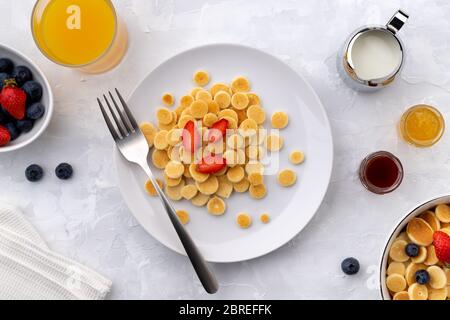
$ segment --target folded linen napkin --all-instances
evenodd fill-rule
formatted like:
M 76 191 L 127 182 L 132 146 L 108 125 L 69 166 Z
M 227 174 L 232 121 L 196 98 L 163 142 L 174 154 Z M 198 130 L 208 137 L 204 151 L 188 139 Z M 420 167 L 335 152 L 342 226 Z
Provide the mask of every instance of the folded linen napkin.
M 0 299 L 61 300 L 70 299 L 92 300 L 105 299 L 111 288 L 111 281 L 92 270 L 78 263 L 51 251 L 35 229 L 17 208 L 9 205 L 0 204 Z

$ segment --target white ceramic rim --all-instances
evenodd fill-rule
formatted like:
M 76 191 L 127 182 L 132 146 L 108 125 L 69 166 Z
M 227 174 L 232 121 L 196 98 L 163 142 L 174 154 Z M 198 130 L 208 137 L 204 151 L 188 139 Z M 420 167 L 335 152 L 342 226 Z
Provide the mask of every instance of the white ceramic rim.
M 432 198 L 426 201 L 419 205 L 412 208 L 399 222 L 394 228 L 387 240 L 382 253 L 380 261 L 380 267 L 379 271 L 380 277 L 379 279 L 380 283 L 380 292 L 382 300 L 392 300 L 391 298 L 385 282 L 386 276 L 387 264 L 389 249 L 393 241 L 410 220 L 414 217 L 435 206 L 440 203 L 450 203 L 450 194 L 444 194 Z
M 230 263 L 251 260 L 263 256 L 276 250 L 284 245 L 291 240 L 304 229 L 315 215 L 323 202 L 323 200 L 328 190 L 334 163 L 334 145 L 331 127 L 326 110 L 316 92 L 305 77 L 284 62 L 282 60 L 271 54 L 259 49 L 235 43 L 221 43 L 212 43 L 191 48 L 178 53 L 160 63 L 159 65 L 143 78 L 144 79 L 150 76 L 150 74 L 173 59 L 188 52 L 197 50 L 201 48 L 219 46 L 232 46 L 254 51 L 269 56 L 290 69 L 302 80 L 304 84 L 321 108 L 320 110 L 329 133 L 330 152 L 331 156 L 329 167 L 324 168 L 327 178 L 327 184 L 323 191 L 319 196 L 321 200 L 315 207 L 313 211 L 314 213 L 308 218 L 306 223 L 300 229 L 293 232 L 284 233 L 282 239 L 279 239 L 274 245 L 263 252 L 259 252 L 249 257 L 244 258 L 210 259 L 206 258 L 208 262 L 219 263 Z M 186 253 L 175 246 L 162 242 L 159 236 L 151 233 L 146 230 L 149 234 L 159 242 L 173 251 L 185 256 L 186 256 Z M 116 146 L 114 146 L 113 155 L 113 159 L 115 164 L 116 175 L 120 176 L 118 171 L 117 160 L 121 155 Z M 143 81 L 142 79 L 126 100 L 129 101 L 131 97 L 133 97 Z M 123 197 L 127 193 L 123 190 L 123 186 L 119 184 L 119 188 Z M 128 202 L 124 199 L 126 204 Z
M 48 105 L 46 105 L 46 111 L 43 119 L 38 120 L 43 122 L 40 127 L 37 131 L 32 130 L 28 139 L 17 144 L 0 147 L 0 153 L 3 153 L 17 150 L 22 148 L 30 144 L 34 141 L 45 131 L 49 124 L 53 115 L 54 106 L 54 102 L 53 93 L 50 85 L 47 78 L 39 66 L 35 63 L 29 58 L 17 50 L 4 44 L 0 44 L 0 48 L 10 52 L 14 55 L 18 56 L 31 66 L 38 72 L 44 83 L 43 84 L 48 96 Z

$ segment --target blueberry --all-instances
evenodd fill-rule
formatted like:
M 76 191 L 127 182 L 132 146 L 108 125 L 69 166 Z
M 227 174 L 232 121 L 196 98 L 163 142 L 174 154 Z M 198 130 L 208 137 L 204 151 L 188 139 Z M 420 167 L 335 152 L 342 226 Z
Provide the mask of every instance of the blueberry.
M 22 86 L 22 90 L 24 90 L 27 95 L 27 101 L 34 102 L 38 101 L 41 99 L 43 91 L 42 87 L 38 82 L 34 81 L 28 81 Z
M 419 253 L 420 247 L 413 243 L 409 243 L 405 248 L 405 253 L 410 257 L 417 257 Z
M 38 102 L 36 102 L 32 104 L 26 109 L 26 117 L 33 120 L 36 120 L 40 118 L 44 115 L 45 111 L 45 107 L 40 103 Z
M 44 174 L 43 170 L 39 165 L 33 164 L 26 168 L 25 175 L 28 181 L 32 182 L 36 182 L 42 179 L 42 178 Z
M 31 72 L 29 68 L 25 66 L 18 66 L 14 68 L 11 74 L 12 77 L 15 78 L 17 85 L 21 87 L 23 85 L 28 81 L 32 80 L 33 77 Z
M 9 59 L 5 58 L 1 58 L 3 59 L 0 59 L 0 73 L 9 73 L 13 70 L 14 66 L 13 62 Z
M 67 163 L 62 163 L 58 165 L 55 170 L 55 173 L 58 178 L 63 180 L 67 180 L 71 178 L 73 174 L 73 169 L 71 165 Z
M 11 76 L 9 74 L 5 73 L 0 73 L 0 88 L 1 90 L 4 86 L 4 81 L 11 78 Z
M 341 264 L 341 268 L 344 273 L 348 275 L 352 275 L 357 274 L 360 268 L 360 265 L 358 260 L 352 257 L 344 259 Z
M 421 269 L 421 270 L 416 271 L 415 275 L 415 279 L 418 284 L 424 285 L 428 283 L 430 279 L 429 273 L 425 270 Z
M 10 122 L 4 125 L 10 134 L 11 138 L 11 142 L 12 141 L 16 139 L 20 136 L 20 130 L 19 130 L 14 122 Z
M 33 127 L 34 123 L 34 121 L 30 119 L 24 119 L 22 120 L 18 120 L 16 123 L 17 128 L 23 133 L 27 133 L 31 131 Z
M 13 120 L 11 116 L 0 106 L 0 124 L 5 124 L 12 121 Z

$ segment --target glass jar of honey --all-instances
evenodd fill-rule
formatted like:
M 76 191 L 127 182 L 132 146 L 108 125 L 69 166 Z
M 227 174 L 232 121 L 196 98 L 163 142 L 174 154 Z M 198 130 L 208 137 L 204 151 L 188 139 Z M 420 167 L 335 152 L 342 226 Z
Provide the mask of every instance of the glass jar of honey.
M 439 141 L 443 134 L 445 129 L 445 123 L 442 114 L 435 108 L 431 106 L 423 104 L 419 104 L 408 109 L 403 115 L 400 121 L 399 127 L 401 135 L 405 141 L 418 147 L 428 147 L 433 145 Z

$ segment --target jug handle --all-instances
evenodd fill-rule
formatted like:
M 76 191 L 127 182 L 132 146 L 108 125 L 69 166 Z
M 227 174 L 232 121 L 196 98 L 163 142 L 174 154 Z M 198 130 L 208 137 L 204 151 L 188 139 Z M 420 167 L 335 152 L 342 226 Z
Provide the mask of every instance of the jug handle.
M 409 15 L 402 10 L 400 8 L 389 21 L 386 26 L 388 30 L 395 34 L 401 29 L 408 19 Z

